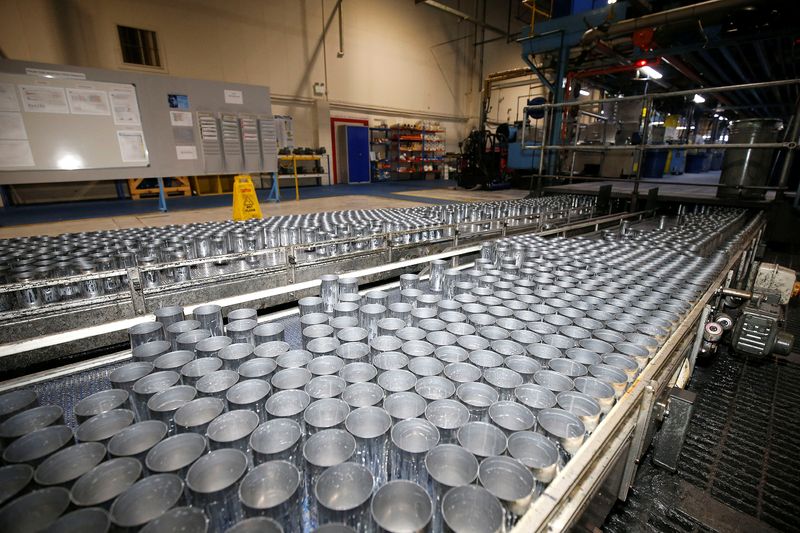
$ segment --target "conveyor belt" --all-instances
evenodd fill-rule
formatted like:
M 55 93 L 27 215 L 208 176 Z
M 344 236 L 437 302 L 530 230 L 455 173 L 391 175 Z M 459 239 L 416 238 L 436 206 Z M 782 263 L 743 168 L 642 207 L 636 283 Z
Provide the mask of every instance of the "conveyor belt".
M 42 384 L 36 387 L 45 403 L 53 402 L 62 405 L 68 413 L 72 411 L 72 405 L 79 399 L 108 386 L 106 377 L 111 368 L 106 367 L 89 371 L 66 378 L 58 378 Z M 286 339 L 292 344 L 298 344 L 299 336 L 297 317 L 284 318 L 284 324 L 287 329 Z M 539 501 L 546 504 L 546 498 L 542 497 Z M 663 356 L 659 361 L 659 364 L 663 363 Z M 730 262 L 736 261 L 732 256 Z M 599 433 L 595 433 L 592 437 L 596 437 Z M 74 424 L 74 420 L 69 420 L 70 423 Z M 671 374 L 674 369 L 667 371 Z M 699 312 L 696 307 L 695 314 Z M 565 476 L 569 472 L 564 472 Z
M 131 361 L 127 360 L 121 362 L 94 368 L 69 375 L 36 383 L 32 387 L 38 394 L 41 404 L 56 404 L 64 409 L 65 424 L 75 429 L 78 425 L 73 413 L 74 404 L 93 393 L 112 388 L 108 376 L 116 368 Z M 273 322 L 283 323 L 285 340 L 294 346 L 299 346 L 301 342 L 299 315 L 296 314 Z
M 797 362 L 798 353 L 786 361 L 750 362 L 734 356 L 720 355 L 708 368 L 698 367 L 690 389 L 699 395 L 676 475 L 656 468 L 645 457 L 627 503 L 619 502 L 603 528 L 610 532 L 655 531 L 795 531 L 800 520 L 800 494 L 798 487 L 800 460 L 796 452 L 800 447 L 800 412 L 797 408 L 800 401 L 800 366 Z M 791 323 L 800 322 L 800 309 L 794 306 L 789 315 Z

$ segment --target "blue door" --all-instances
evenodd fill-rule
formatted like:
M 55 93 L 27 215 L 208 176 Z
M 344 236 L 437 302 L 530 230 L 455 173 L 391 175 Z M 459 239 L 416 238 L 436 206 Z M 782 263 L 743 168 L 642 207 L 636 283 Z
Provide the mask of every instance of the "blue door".
M 347 158 L 347 171 L 348 183 L 366 183 L 370 182 L 369 142 L 369 131 L 367 127 L 363 126 L 346 126 Z

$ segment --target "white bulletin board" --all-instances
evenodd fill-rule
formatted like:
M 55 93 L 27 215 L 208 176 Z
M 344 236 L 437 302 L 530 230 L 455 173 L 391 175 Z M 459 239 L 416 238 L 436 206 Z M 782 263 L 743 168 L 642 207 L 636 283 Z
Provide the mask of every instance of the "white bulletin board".
M 5 73 L 0 73 L 0 170 L 22 171 L 31 170 L 60 170 L 105 169 L 128 167 L 145 167 L 149 165 L 149 157 L 136 90 L 133 84 L 116 83 Z

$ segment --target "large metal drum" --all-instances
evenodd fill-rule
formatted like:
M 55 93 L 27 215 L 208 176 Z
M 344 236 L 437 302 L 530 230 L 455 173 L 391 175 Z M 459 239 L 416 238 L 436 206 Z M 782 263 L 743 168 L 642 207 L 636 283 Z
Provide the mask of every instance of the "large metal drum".
M 729 185 L 752 186 L 765 186 L 768 180 L 776 149 L 727 149 L 724 156 L 720 180 L 720 184 Z M 778 119 L 748 119 L 732 122 L 729 142 L 738 144 L 773 143 L 777 141 L 779 133 L 783 127 L 782 121 Z M 732 197 L 763 198 L 766 191 L 757 189 L 741 190 L 729 187 L 717 189 L 717 197 Z

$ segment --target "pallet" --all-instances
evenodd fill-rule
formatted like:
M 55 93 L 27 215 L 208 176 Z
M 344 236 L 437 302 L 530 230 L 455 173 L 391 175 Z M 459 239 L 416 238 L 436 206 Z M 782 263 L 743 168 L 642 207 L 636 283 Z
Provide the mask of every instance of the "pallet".
M 128 180 L 131 198 L 135 200 L 139 200 L 144 196 L 158 196 L 160 192 L 159 187 L 149 187 L 139 188 L 146 178 L 133 178 Z M 192 196 L 192 190 L 188 177 L 174 177 L 170 178 L 166 178 L 178 183 L 178 185 L 164 186 L 164 193 L 168 196 L 173 192 L 176 196 L 179 192 L 181 196 Z
M 194 187 L 194 191 L 200 196 L 227 194 L 232 194 L 233 190 L 233 175 L 205 175 L 203 176 L 195 176 L 191 177 L 191 181 Z

